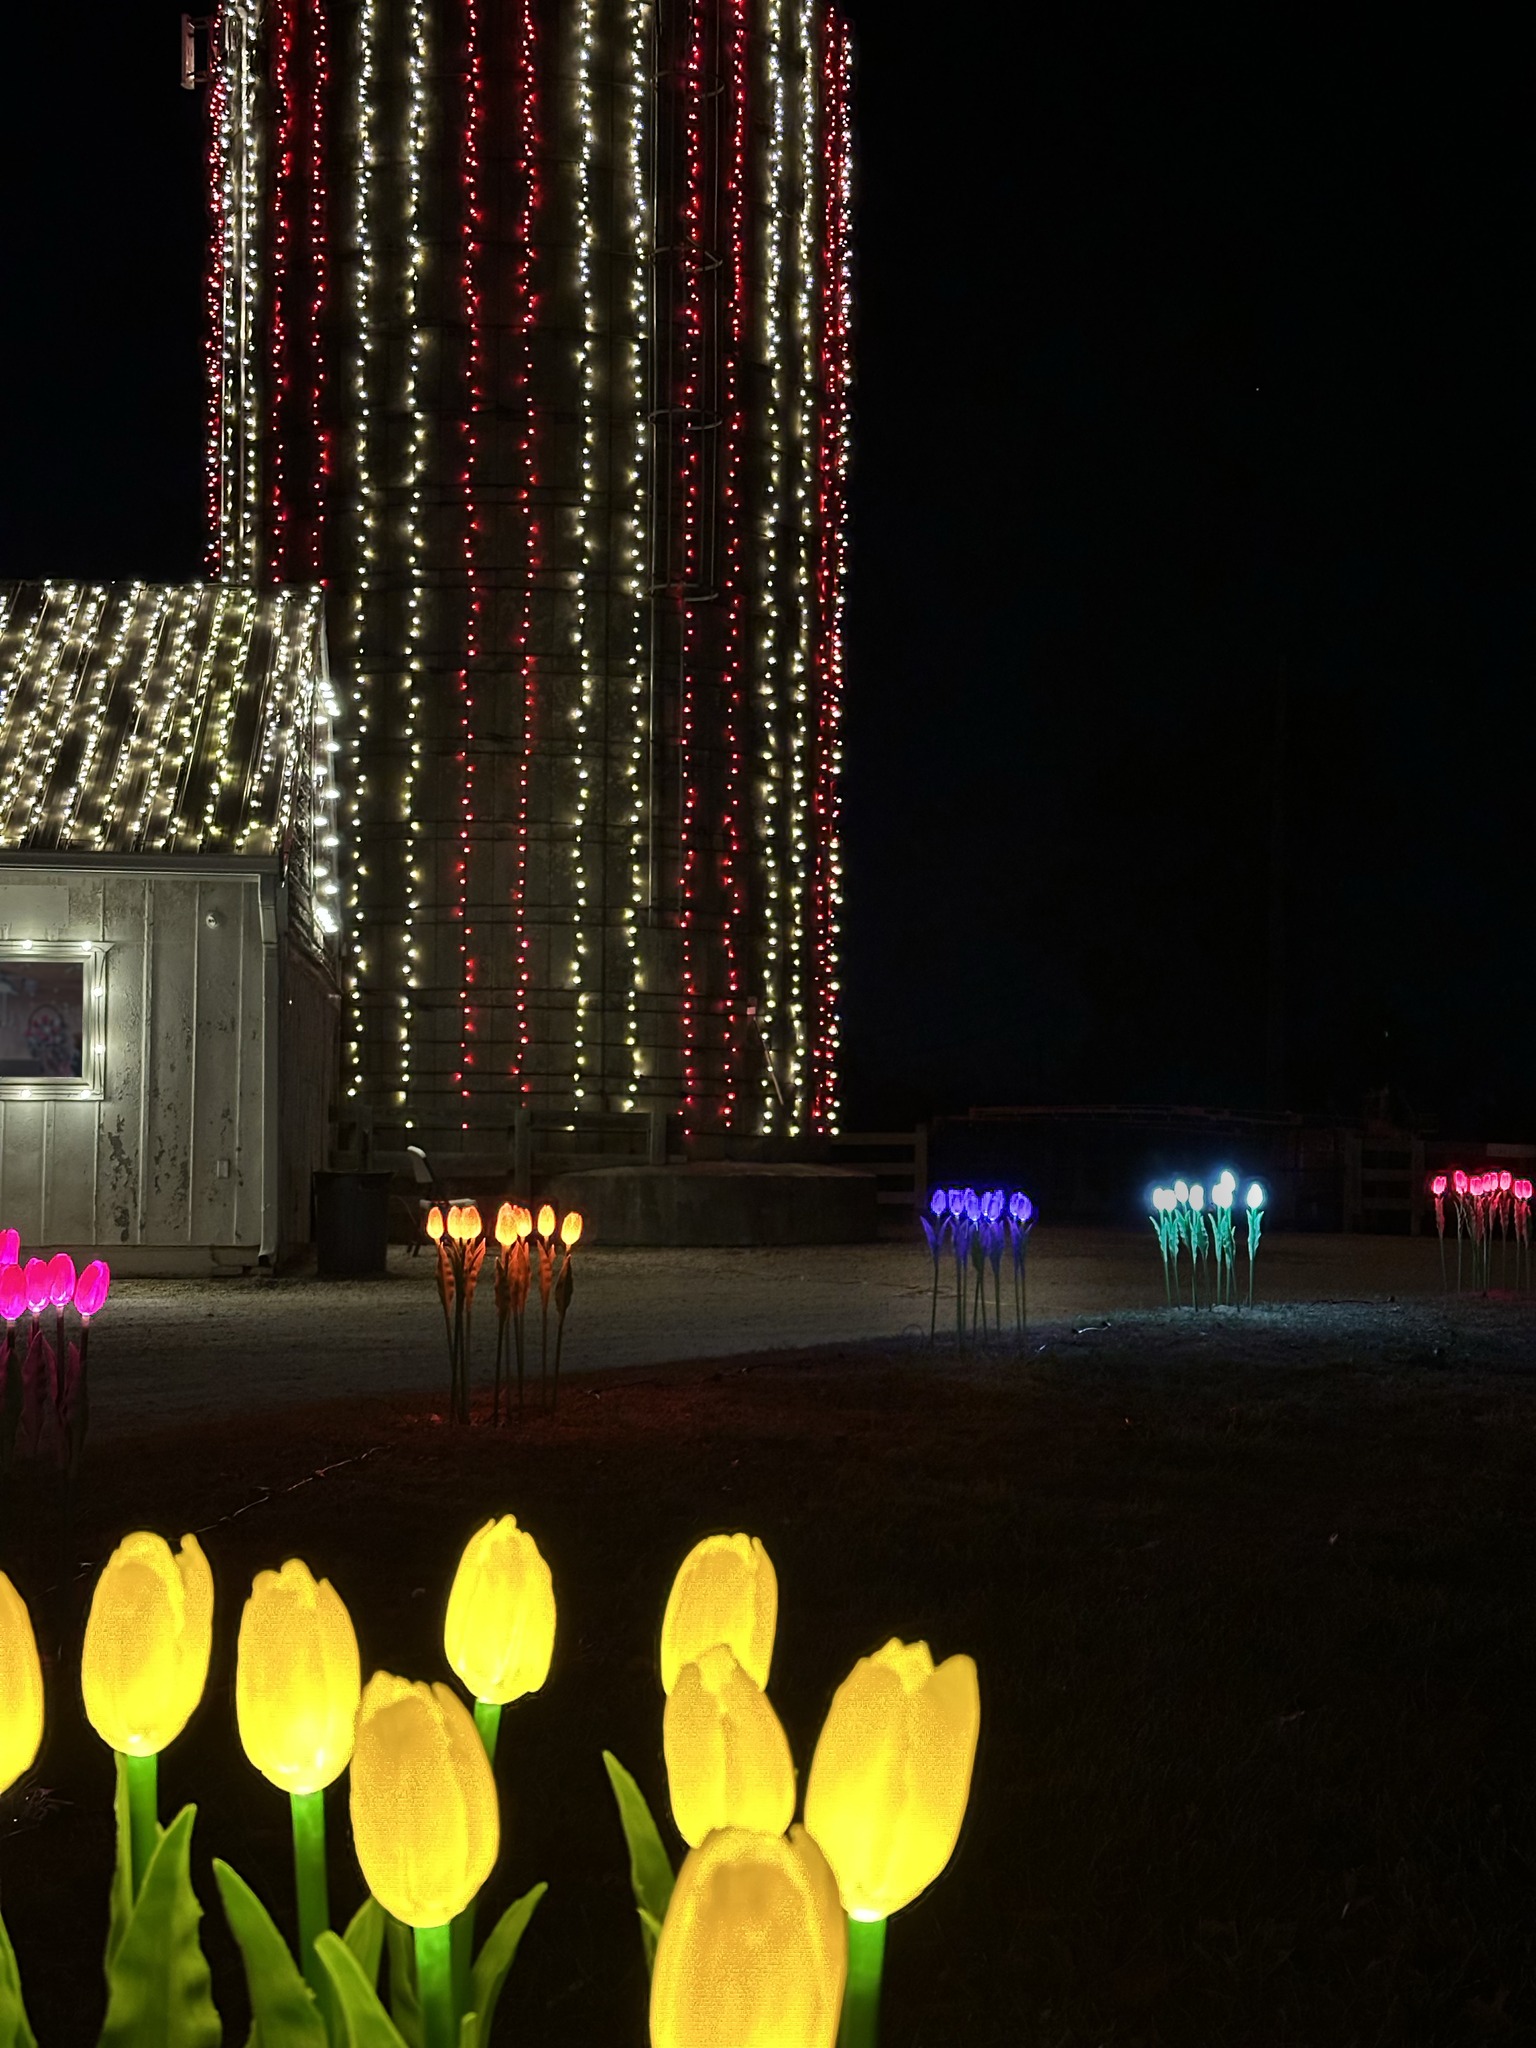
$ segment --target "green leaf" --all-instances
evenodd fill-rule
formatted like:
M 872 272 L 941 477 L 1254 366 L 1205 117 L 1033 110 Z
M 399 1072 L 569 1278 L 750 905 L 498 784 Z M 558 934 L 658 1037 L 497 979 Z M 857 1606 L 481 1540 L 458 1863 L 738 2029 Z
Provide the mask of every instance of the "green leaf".
M 383 2006 L 354 1954 L 332 1930 L 325 1930 L 316 1938 L 316 1954 L 333 1987 L 344 2033 L 344 2048 L 402 2048 L 402 2037 Z
M 322 2015 L 283 1938 L 259 1898 L 228 1864 L 216 1858 L 212 1865 L 228 1922 L 242 1955 L 253 2018 L 252 2042 L 256 2048 L 327 2048 L 327 2035 Z
M 4 1922 L 0 1919 L 0 2048 L 38 2048 L 24 2008 L 18 1964 Z
M 416 1985 L 414 1937 L 412 1930 L 391 1915 L 385 1915 L 385 1923 L 390 1965 L 390 2006 L 396 2026 L 409 2048 L 423 2048 L 423 2025 Z
M 345 1944 L 357 1960 L 370 1984 L 377 1988 L 384 1934 L 384 1912 L 376 1899 L 369 1894 L 352 1918 L 344 1935 Z
M 660 1930 L 675 1883 L 673 1870 L 649 1808 L 635 1780 L 611 1753 L 604 1750 L 603 1759 L 616 1800 L 629 1851 L 631 1883 L 640 1923 L 647 1970 L 651 1971 Z
M 476 2048 L 479 2040 L 479 2026 L 478 2015 L 471 2012 L 465 2014 L 460 2024 L 459 2048 Z
M 473 1967 L 471 1986 L 471 2003 L 479 2017 L 478 2031 L 470 2041 L 470 2048 L 488 2048 L 496 2010 L 503 1986 L 526 1928 L 548 1887 L 542 1881 L 507 1909 L 487 1938 Z
M 187 1806 L 161 1834 L 132 1911 L 108 1967 L 108 2008 L 98 2048 L 220 2048 L 222 2028 L 211 1998 L 209 1970 L 197 1936 L 202 1909 L 191 1886 L 189 1870 L 190 1842 L 196 1808 Z

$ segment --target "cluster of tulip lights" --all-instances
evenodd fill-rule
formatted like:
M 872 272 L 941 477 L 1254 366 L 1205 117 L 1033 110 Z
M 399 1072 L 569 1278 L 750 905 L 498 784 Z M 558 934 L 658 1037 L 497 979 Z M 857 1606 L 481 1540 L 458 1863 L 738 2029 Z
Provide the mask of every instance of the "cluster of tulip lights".
M 38 1450 L 46 1426 L 51 1428 L 55 1453 L 65 1481 L 66 1513 L 73 1500 L 88 1419 L 86 1367 L 91 1320 L 106 1304 L 111 1276 L 107 1263 L 95 1259 L 77 1273 L 73 1258 L 62 1250 L 49 1259 L 34 1256 L 22 1264 L 19 1231 L 0 1228 L 0 1318 L 6 1326 L 0 1358 L 0 1471 L 8 1470 L 17 1445 L 29 1456 Z M 71 1309 L 79 1317 L 78 1334 L 70 1339 L 65 1318 Z M 51 1313 L 53 1338 L 46 1328 Z M 19 1325 L 28 1326 L 19 1341 Z
M 1500 1239 L 1500 1287 L 1508 1285 L 1508 1245 L 1513 1234 L 1515 1257 L 1515 1286 L 1530 1285 L 1532 1181 L 1499 1169 L 1472 1176 L 1457 1168 L 1448 1175 L 1441 1171 L 1430 1178 L 1427 1186 L 1433 1200 L 1444 1290 L 1449 1288 L 1446 1248 L 1446 1201 L 1449 1193 L 1456 1226 L 1456 1292 L 1463 1291 L 1463 1242 L 1469 1247 L 1473 1286 L 1486 1294 L 1492 1283 L 1492 1250 L 1495 1231 Z
M 1188 1252 L 1190 1305 L 1197 1308 L 1202 1288 L 1209 1305 L 1238 1305 L 1236 1207 L 1237 1175 L 1224 1168 L 1212 1185 L 1209 1206 L 1203 1185 L 1178 1178 L 1172 1186 L 1152 1189 L 1150 1221 L 1158 1238 L 1168 1306 L 1183 1305 L 1181 1258 Z M 1245 1197 L 1248 1306 L 1253 1306 L 1255 1261 L 1260 1242 L 1267 1199 L 1262 1183 L 1251 1182 Z M 1208 1269 L 1214 1257 L 1214 1286 Z
M 1025 1193 L 997 1188 L 980 1192 L 970 1187 L 933 1190 L 926 1215 L 919 1217 L 934 1264 L 929 1339 L 934 1341 L 942 1257 L 947 1237 L 954 1261 L 957 1341 L 963 1348 L 967 1334 L 987 1336 L 986 1269 L 990 1264 L 993 1287 L 993 1334 L 1002 1334 L 1001 1265 L 1005 1247 L 1011 1251 L 1014 1334 L 1021 1339 L 1027 1323 L 1026 1247 L 1036 1219 L 1035 1206 Z M 968 1272 L 972 1282 L 969 1316 L 966 1301 Z
M 858 1663 L 835 1693 L 809 1768 L 802 1825 L 793 1825 L 797 1788 L 789 1744 L 765 1692 L 777 1623 L 777 1580 L 762 1542 L 741 1534 L 704 1538 L 679 1568 L 662 1623 L 663 1745 L 673 1816 L 688 1851 L 676 1873 L 634 1779 L 605 1754 L 625 1829 L 650 1979 L 651 2048 L 873 2048 L 886 1919 L 916 1898 L 949 1862 L 965 1814 L 980 1722 L 976 1665 L 962 1654 L 935 1667 L 926 1645 L 893 1641 Z M 245 1968 L 255 2040 L 264 2048 L 487 2048 L 502 1988 L 544 1885 L 512 1904 L 475 1952 L 475 1901 L 498 1860 L 501 1823 L 494 1764 L 502 1708 L 544 1686 L 553 1659 L 557 1612 L 550 1570 L 532 1537 L 506 1515 L 469 1539 L 448 1596 L 443 1648 L 474 1709 L 452 1687 L 375 1672 L 365 1687 L 353 1621 L 335 1589 L 297 1560 L 257 1574 L 238 1626 L 235 1720 L 248 1759 L 291 1803 L 298 1936 L 296 1957 L 264 1904 L 228 1864 L 215 1858 L 214 1877 Z M 106 1954 L 108 2003 L 101 2048 L 214 2048 L 221 2037 L 190 1878 L 191 1806 L 160 1827 L 156 1758 L 185 1728 L 206 1686 L 215 1611 L 213 1572 L 197 1541 L 138 1532 L 124 1539 L 101 1572 L 87 1619 L 80 1674 L 86 1715 L 117 1762 L 117 1854 Z M 10 1581 L 0 1573 L 0 1792 L 33 1767 L 44 1730 L 44 1684 L 30 1616 Z M 325 1792 L 348 1770 L 352 1843 L 370 1894 L 341 1936 L 331 1930 L 325 1859 Z M 16 1957 L 0 1925 L 0 2042 L 32 2048 Z
M 509 1328 L 515 1351 L 518 1414 L 523 1412 L 526 1355 L 525 1312 L 535 1274 L 540 1294 L 540 1405 L 549 1394 L 549 1310 L 553 1300 L 556 1320 L 552 1400 L 557 1401 L 565 1319 L 573 1295 L 572 1253 L 584 1230 L 581 1213 L 572 1209 L 559 1219 L 553 1205 L 543 1203 L 536 1218 L 528 1208 L 504 1201 L 495 1221 L 494 1297 L 497 1315 L 492 1421 L 499 1424 Z M 451 1204 L 446 1209 L 433 1205 L 425 1226 L 437 1253 L 437 1285 L 443 1310 L 450 1365 L 450 1414 L 455 1421 L 469 1422 L 468 1359 L 474 1297 L 489 1240 L 475 1204 Z

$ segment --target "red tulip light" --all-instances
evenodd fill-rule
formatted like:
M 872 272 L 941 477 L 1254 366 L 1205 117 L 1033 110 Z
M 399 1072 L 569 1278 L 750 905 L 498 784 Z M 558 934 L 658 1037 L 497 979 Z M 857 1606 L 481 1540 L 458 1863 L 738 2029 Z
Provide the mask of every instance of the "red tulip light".
M 15 1262 L 0 1268 L 0 1315 L 7 1323 L 12 1324 L 27 1311 L 28 1301 L 25 1279 L 21 1266 Z
M 94 1259 L 81 1271 L 73 1295 L 74 1306 L 84 1322 L 99 1313 L 106 1303 L 110 1287 L 110 1270 L 106 1262 Z
M 51 1296 L 50 1271 L 48 1263 L 39 1257 L 28 1260 L 24 1269 L 24 1278 L 27 1308 L 36 1316 L 49 1304 Z
M 0 1268 L 8 1267 L 19 1263 L 20 1249 L 20 1232 L 14 1228 L 0 1229 Z
M 49 1289 L 49 1299 L 55 1310 L 62 1310 L 72 1302 L 76 1284 L 76 1270 L 72 1257 L 66 1252 L 60 1251 L 48 1263 Z

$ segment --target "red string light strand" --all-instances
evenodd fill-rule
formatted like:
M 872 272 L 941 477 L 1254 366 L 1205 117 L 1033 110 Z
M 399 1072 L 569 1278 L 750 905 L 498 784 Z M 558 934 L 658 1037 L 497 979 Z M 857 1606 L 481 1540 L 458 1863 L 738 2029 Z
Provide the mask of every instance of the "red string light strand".
M 518 447 L 521 475 L 518 491 L 524 526 L 524 583 L 515 643 L 523 686 L 523 727 L 517 761 L 514 833 L 513 913 L 515 958 L 516 1054 L 511 1070 L 525 1096 L 532 1090 L 527 1071 L 530 1040 L 529 1005 L 531 962 L 528 911 L 529 795 L 532 760 L 537 738 L 538 672 L 532 641 L 534 587 L 543 565 L 543 542 L 536 504 L 539 487 L 533 349 L 539 313 L 534 235 L 540 209 L 538 60 L 537 31 L 533 0 L 523 0 L 515 75 L 517 169 L 522 180 L 522 202 L 514 230 L 514 392 L 520 417 Z
M 207 384 L 205 475 L 208 526 L 205 559 L 209 579 L 217 579 L 223 572 L 223 491 L 226 400 L 224 309 L 227 280 L 229 224 L 225 196 L 227 165 L 228 78 L 223 59 L 223 15 L 221 9 L 212 16 L 208 27 L 211 82 L 208 106 L 208 136 L 206 156 L 210 228 L 205 286 L 205 357 Z
M 292 0 L 273 0 L 271 20 L 273 93 L 275 104 L 269 209 L 270 222 L 266 286 L 268 313 L 268 401 L 267 578 L 278 585 L 290 580 L 287 545 L 291 512 L 287 487 L 288 449 L 285 431 L 288 393 L 290 388 L 288 288 L 293 238 L 292 204 L 297 168 L 297 97 L 294 87 L 294 20 Z
M 326 10 L 322 0 L 308 0 L 303 13 L 309 29 L 310 92 L 308 104 L 309 288 L 307 301 L 309 504 L 303 564 L 311 578 L 322 578 L 325 568 L 325 523 L 331 462 L 331 435 L 325 419 L 326 384 L 325 319 L 329 287 L 328 208 L 325 120 L 330 81 Z
M 741 1039 L 741 948 L 746 916 L 741 808 L 744 773 L 744 676 L 746 628 L 742 478 L 746 431 L 742 384 L 747 338 L 747 158 L 749 131 L 748 0 L 725 0 L 729 137 L 724 170 L 727 225 L 727 275 L 726 344 L 723 354 L 723 468 L 722 491 L 724 636 L 721 710 L 725 768 L 720 876 L 723 905 L 722 936 L 726 989 L 720 1122 L 729 1129 L 736 1117 L 743 1051 Z
M 851 51 L 849 35 L 836 10 L 828 6 L 820 23 L 822 139 L 821 304 L 817 430 L 817 516 L 815 681 L 817 694 L 816 757 L 812 794 L 815 841 L 812 912 L 813 1002 L 809 1120 L 815 1130 L 836 1127 L 837 927 L 840 869 L 838 841 L 843 675 L 843 615 L 846 563 L 846 510 L 851 386 Z
M 454 881 L 460 969 L 460 1061 L 456 1076 L 464 1130 L 469 1128 L 478 1023 L 476 1004 L 477 969 L 470 905 L 470 869 L 475 831 L 476 706 L 475 673 L 481 650 L 482 593 L 479 569 L 480 519 L 476 494 L 479 418 L 484 406 L 483 298 L 479 277 L 484 219 L 480 187 L 480 150 L 484 119 L 484 83 L 477 0 L 465 0 L 464 94 L 459 172 L 461 188 L 459 298 L 467 339 L 464 365 L 465 411 L 461 426 L 462 455 L 459 482 L 463 520 L 462 544 L 466 583 L 465 655 L 458 677 L 460 795 Z

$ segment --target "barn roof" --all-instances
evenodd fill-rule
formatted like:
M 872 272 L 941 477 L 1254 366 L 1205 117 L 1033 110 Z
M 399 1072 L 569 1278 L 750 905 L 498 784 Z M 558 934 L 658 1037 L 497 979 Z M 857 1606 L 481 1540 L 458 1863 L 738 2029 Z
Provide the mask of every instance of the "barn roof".
M 333 793 L 329 764 L 331 701 L 320 589 L 251 589 L 231 585 L 49 582 L 0 583 L 0 847 L 126 854 L 272 854 L 298 870 L 307 892 L 312 870 L 325 902 L 327 858 L 311 859 L 310 841 Z

